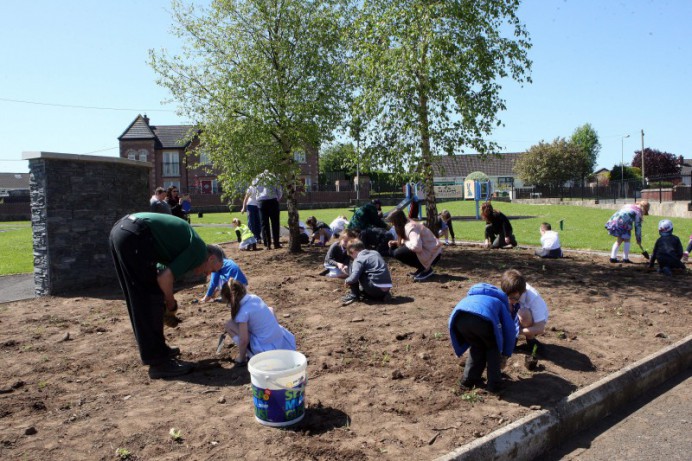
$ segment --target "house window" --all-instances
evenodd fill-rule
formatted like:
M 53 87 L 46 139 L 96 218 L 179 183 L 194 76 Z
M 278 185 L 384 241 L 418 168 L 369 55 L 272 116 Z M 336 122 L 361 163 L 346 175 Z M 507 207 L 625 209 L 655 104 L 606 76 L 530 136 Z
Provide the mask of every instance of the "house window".
M 498 186 L 505 186 L 509 187 L 513 185 L 514 181 L 514 177 L 498 177 Z
M 147 152 L 145 149 L 141 149 L 139 153 L 139 161 L 146 162 L 147 162 L 148 153 Z
M 136 160 L 136 156 L 137 152 L 135 150 L 131 149 L 130 148 L 127 152 L 127 158 L 130 160 Z
M 200 161 L 199 159 L 199 164 L 202 165 L 211 165 L 211 158 L 208 152 L 202 151 L 199 155 Z
M 177 189 L 178 189 L 180 195 L 182 191 L 180 191 L 180 181 L 164 181 L 162 186 L 164 189 L 168 189 L 168 187 L 172 186 Z
M 294 160 L 296 163 L 303 164 L 307 163 L 305 151 L 300 150 L 294 152 Z
M 163 176 L 166 177 L 180 176 L 179 153 L 174 151 L 163 151 Z

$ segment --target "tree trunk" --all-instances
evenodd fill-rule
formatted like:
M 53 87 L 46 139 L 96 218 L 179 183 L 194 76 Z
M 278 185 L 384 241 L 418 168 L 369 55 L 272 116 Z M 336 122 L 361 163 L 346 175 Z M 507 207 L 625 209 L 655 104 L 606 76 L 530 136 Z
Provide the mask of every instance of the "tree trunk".
M 430 146 L 429 119 L 427 88 L 426 84 L 420 84 L 419 89 L 419 115 L 421 126 L 421 150 L 423 179 L 426 195 L 426 209 L 427 225 L 433 232 L 436 237 L 438 232 L 437 225 L 437 214 L 436 199 L 434 187 L 434 173 L 432 167 L 432 154 Z
M 289 253 L 298 253 L 302 251 L 299 237 L 300 231 L 298 224 L 299 218 L 297 192 L 295 186 L 296 182 L 296 178 L 295 174 L 291 174 L 286 188 L 288 193 L 286 202 L 287 204 L 288 224 L 289 232 Z

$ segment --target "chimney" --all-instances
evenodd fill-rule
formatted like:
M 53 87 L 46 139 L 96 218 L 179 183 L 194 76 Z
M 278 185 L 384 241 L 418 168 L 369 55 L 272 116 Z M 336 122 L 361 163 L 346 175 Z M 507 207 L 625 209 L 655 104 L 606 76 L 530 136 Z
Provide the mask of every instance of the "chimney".
M 143 116 L 143 119 L 148 126 L 149 126 L 149 119 L 146 114 L 146 112 Z

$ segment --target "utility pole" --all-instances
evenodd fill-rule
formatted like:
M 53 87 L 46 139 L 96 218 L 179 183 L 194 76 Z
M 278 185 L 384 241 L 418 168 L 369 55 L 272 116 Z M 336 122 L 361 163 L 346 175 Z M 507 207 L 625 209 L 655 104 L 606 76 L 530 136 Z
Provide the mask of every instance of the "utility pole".
M 642 169 L 641 167 L 642 176 L 643 186 L 646 187 L 645 164 L 644 143 L 644 132 L 642 128 L 641 133 L 641 157 Z

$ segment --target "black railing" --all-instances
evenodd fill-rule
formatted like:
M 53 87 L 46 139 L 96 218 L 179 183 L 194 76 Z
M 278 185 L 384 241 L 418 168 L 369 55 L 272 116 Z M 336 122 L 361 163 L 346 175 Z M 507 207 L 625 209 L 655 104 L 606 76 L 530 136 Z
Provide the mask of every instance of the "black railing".
M 670 197 L 675 201 L 692 201 L 692 188 L 681 180 L 681 175 L 675 176 L 660 176 L 647 178 L 647 186 L 645 187 L 641 179 L 631 179 L 623 181 L 612 180 L 605 184 L 591 184 L 553 187 L 545 186 L 538 186 L 513 189 L 513 198 L 518 199 L 528 199 L 557 198 L 569 200 L 600 200 L 605 201 L 614 200 L 640 200 L 643 189 L 658 191 L 662 198 L 664 190 L 672 190 Z M 689 181 L 692 185 L 692 174 L 690 174 Z

